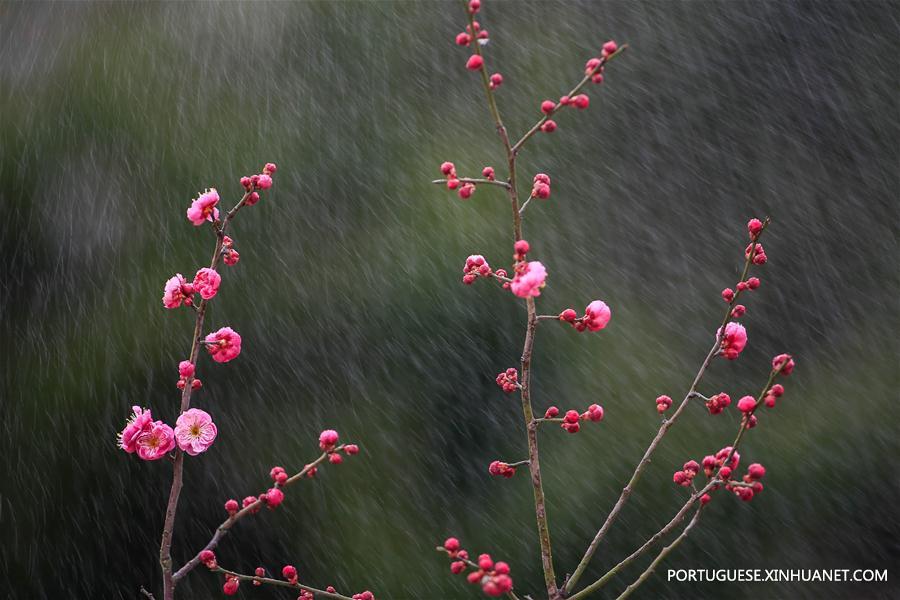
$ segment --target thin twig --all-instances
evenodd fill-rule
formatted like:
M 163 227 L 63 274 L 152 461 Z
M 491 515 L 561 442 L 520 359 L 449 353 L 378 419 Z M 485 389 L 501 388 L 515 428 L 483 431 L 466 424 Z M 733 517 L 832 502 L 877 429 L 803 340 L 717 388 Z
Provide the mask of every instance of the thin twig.
M 213 571 L 225 574 L 228 577 L 233 577 L 241 581 L 248 581 L 275 586 L 308 591 L 318 596 L 335 600 L 353 600 L 352 598 L 335 592 L 329 592 L 299 583 L 291 583 L 289 581 L 243 574 L 216 566 Z

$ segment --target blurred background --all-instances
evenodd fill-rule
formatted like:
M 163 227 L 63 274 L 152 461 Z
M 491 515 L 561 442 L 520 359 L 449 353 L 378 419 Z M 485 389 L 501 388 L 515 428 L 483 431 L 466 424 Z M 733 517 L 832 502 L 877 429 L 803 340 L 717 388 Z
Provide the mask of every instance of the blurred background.
M 221 563 L 245 572 L 294 563 L 308 584 L 352 593 L 371 588 L 381 598 L 478 598 L 482 593 L 453 575 L 433 546 L 456 534 L 470 551 L 509 561 L 519 595 L 539 592 L 542 582 L 528 476 L 499 481 L 486 473 L 490 460 L 520 461 L 526 454 L 519 402 L 498 390 L 493 377 L 518 360 L 524 332 L 524 305 L 490 284 L 460 285 L 462 262 L 473 252 L 501 267 L 512 253 L 509 211 L 500 188 L 481 187 L 468 203 L 430 182 L 449 159 L 463 176 L 504 165 L 477 77 L 463 68 L 468 52 L 452 43 L 465 21 L 459 4 L 433 2 L 314 2 L 267 4 L 3 3 L 0 10 L 0 586 L 14 598 L 136 598 L 140 585 L 159 591 L 158 544 L 172 469 L 166 462 L 146 463 L 115 448 L 116 436 L 134 404 L 173 424 L 178 414 L 177 363 L 187 356 L 193 313 L 162 309 L 164 280 L 208 264 L 213 236 L 188 224 L 183 213 L 198 191 L 215 185 L 229 207 L 239 198 L 238 177 L 278 163 L 274 189 L 233 223 L 240 264 L 228 269 L 208 320 L 209 329 L 230 325 L 244 335 L 243 355 L 225 367 L 201 358 L 202 389 L 192 403 L 212 413 L 221 433 L 209 453 L 188 459 L 173 551 L 179 565 L 204 544 L 223 517 L 222 502 L 264 490 L 272 464 L 296 470 L 316 455 L 318 431 L 329 427 L 362 446 L 362 454 L 288 490 L 283 508 L 240 523 L 218 551 Z M 722 317 L 721 290 L 739 277 L 748 217 L 771 215 L 761 288 L 747 298 L 749 345 L 738 361 L 716 361 L 700 389 L 739 397 L 763 386 L 772 355 L 792 351 L 798 363 L 783 400 L 745 440 L 743 460 L 767 465 L 766 490 L 749 505 L 721 494 L 695 531 L 639 594 L 644 598 L 894 598 L 900 551 L 897 306 L 898 5 L 881 2 L 486 2 L 480 21 L 489 29 L 488 66 L 506 77 L 497 99 L 512 134 L 522 134 L 538 117 L 539 101 L 567 92 L 607 38 L 629 43 L 584 112 L 561 114 L 557 133 L 533 138 L 519 160 L 523 188 L 539 170 L 553 177 L 553 196 L 527 210 L 525 235 L 551 275 L 538 307 L 547 314 L 601 298 L 613 308 L 612 324 L 601 333 L 579 335 L 565 326 L 540 326 L 535 355 L 535 411 L 603 404 L 607 419 L 573 436 L 551 427 L 540 434 L 557 573 L 571 572 L 659 425 L 654 400 L 660 394 L 683 397 Z M 699 403 L 672 429 L 584 580 L 598 576 L 668 521 L 686 495 L 670 483 L 672 471 L 729 443 L 739 423 L 736 409 L 712 418 Z M 665 568 L 872 568 L 892 570 L 888 584 L 667 584 Z M 181 598 L 220 596 L 220 578 L 198 568 L 179 588 Z M 616 595 L 644 569 L 648 557 L 605 588 Z M 241 586 L 242 597 L 288 597 L 284 592 Z

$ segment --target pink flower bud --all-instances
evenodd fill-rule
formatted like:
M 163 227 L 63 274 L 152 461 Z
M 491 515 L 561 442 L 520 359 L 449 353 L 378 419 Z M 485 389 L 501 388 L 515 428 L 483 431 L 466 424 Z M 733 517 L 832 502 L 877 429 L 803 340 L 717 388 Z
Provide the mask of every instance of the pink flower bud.
M 551 114 L 556 108 L 556 104 L 551 100 L 544 100 L 541 104 L 541 112 L 547 115 Z
M 723 466 L 719 471 L 718 475 L 721 479 L 725 480 L 729 479 L 732 473 L 732 469 L 727 466 Z
M 466 64 L 466 68 L 473 71 L 481 69 L 484 63 L 483 58 L 477 54 L 472 54 L 469 58 Z
M 610 40 L 603 44 L 602 49 L 602 53 L 604 57 L 608 56 L 615 53 L 618 48 L 616 41 Z
M 784 387 L 780 384 L 776 384 L 771 387 L 770 391 L 774 396 L 779 397 L 783 395 L 784 391 Z
M 451 174 L 455 174 L 455 165 L 451 162 L 442 162 L 440 169 L 443 175 L 450 176 Z
M 480 10 L 481 6 L 481 0 L 470 0 L 469 5 L 469 10 L 470 14 L 476 14 Z
M 282 575 L 284 579 L 292 583 L 296 583 L 298 579 L 298 575 L 297 570 L 293 565 L 285 565 L 282 570 Z
M 586 109 L 589 105 L 589 97 L 585 94 L 580 94 L 571 99 L 573 103 L 578 109 Z
M 475 185 L 471 183 L 464 183 L 458 190 L 458 194 L 461 199 L 466 200 L 471 197 L 475 190 Z
M 192 377 L 195 372 L 195 368 L 194 364 L 189 361 L 185 360 L 179 363 L 179 375 L 184 378 Z
M 337 442 L 339 438 L 338 433 L 334 430 L 329 429 L 322 431 L 319 437 L 319 445 L 322 450 L 328 450 L 332 449 Z
M 239 581 L 236 577 L 228 576 L 223 586 L 223 593 L 226 595 L 234 595 L 237 593 L 239 585 Z
M 552 406 L 547 409 L 545 413 L 544 418 L 548 419 L 555 418 L 559 415 L 559 410 L 556 406 Z
M 542 199 L 546 199 L 550 198 L 551 190 L 550 186 L 544 183 L 539 182 L 534 184 L 532 195 L 538 198 Z
M 657 411 L 661 414 L 668 410 L 672 406 L 673 402 L 672 398 L 666 395 L 661 395 L 656 399 Z
M 450 552 L 457 552 L 460 548 L 460 543 L 458 539 L 454 537 L 450 537 L 445 540 L 443 544 L 444 549 Z
M 740 281 L 736 286 L 737 290 L 741 292 L 746 291 L 749 287 L 746 281 Z
M 748 468 L 748 474 L 751 479 L 756 480 L 763 478 L 765 476 L 766 470 L 764 466 L 758 463 L 752 463 Z
M 595 84 L 600 84 L 603 82 L 604 78 L 602 72 L 598 72 L 591 77 L 591 81 Z
M 546 133 L 550 133 L 554 132 L 557 128 L 556 122 L 550 119 L 548 119 L 541 125 L 540 130 Z
M 348 444 L 344 446 L 344 452 L 350 456 L 359 454 L 360 449 L 358 445 L 354 444 Z
M 559 318 L 560 320 L 572 323 L 577 318 L 577 314 L 574 309 L 568 308 L 560 312 Z
M 267 163 L 266 163 L 263 169 L 263 173 L 268 175 L 272 175 L 273 174 L 277 171 L 277 166 L 275 163 L 269 162 Z
M 343 462 L 343 458 L 340 454 L 334 453 L 333 453 L 329 455 L 328 459 L 331 464 L 340 464 Z
M 793 372 L 795 365 L 793 358 L 787 354 L 781 354 L 772 359 L 772 369 L 780 369 L 780 374 L 786 376 L 790 375 Z
M 259 578 L 261 578 L 265 577 L 265 569 L 262 567 L 257 567 L 255 570 L 255 576 Z M 254 587 L 255 586 L 261 586 L 263 582 L 255 580 L 253 582 Z
M 571 424 L 577 423 L 580 417 L 579 413 L 574 410 L 568 410 L 564 418 L 564 422 Z
M 699 473 L 700 469 L 700 465 L 694 460 L 690 460 L 683 465 L 683 470 L 687 473 L 691 474 L 691 477 Z
M 747 285 L 750 290 L 754 290 L 758 288 L 759 288 L 760 284 L 761 283 L 759 278 L 755 277 L 750 277 L 747 281 Z
M 737 406 L 740 411 L 746 414 L 751 412 L 755 407 L 756 403 L 755 399 L 751 396 L 743 396 L 738 402 Z
M 478 564 L 480 569 L 487 571 L 491 570 L 495 564 L 489 554 L 481 554 L 478 558 L 477 564 Z
M 588 60 L 585 65 L 585 75 L 590 75 L 596 68 L 601 66 L 602 62 L 600 58 L 595 57 Z
M 230 499 L 225 503 L 224 507 L 228 514 L 233 516 L 239 509 L 239 503 L 234 499 Z
M 712 498 L 711 497 L 708 493 L 706 493 L 702 495 L 700 499 L 701 505 L 705 505 L 709 503 L 710 502 Z
M 756 240 L 759 234 L 763 228 L 763 223 L 759 219 L 753 218 L 747 224 L 748 232 L 751 240 Z
M 735 293 L 731 288 L 725 288 L 721 293 L 722 299 L 729 303 L 733 301 Z
M 746 308 L 744 305 L 738 304 L 733 309 L 731 313 L 731 318 L 739 318 L 743 316 L 746 312 Z
M 450 564 L 451 573 L 455 574 L 459 574 L 463 572 L 466 568 L 466 563 L 462 561 L 456 561 Z
M 673 475 L 673 482 L 677 485 L 686 486 L 690 485 L 690 478 L 682 471 L 676 471 Z
M 276 508 L 283 502 L 284 498 L 284 494 L 278 487 L 273 487 L 268 490 L 265 494 L 265 498 L 264 500 L 270 509 Z
M 217 568 L 217 563 L 215 553 L 211 550 L 202 550 L 198 556 L 200 560 L 207 568 L 212 569 Z
M 565 422 L 560 426 L 564 429 L 569 433 L 573 434 L 577 433 L 580 429 L 580 425 L 578 422 L 572 423 Z
M 246 176 L 240 178 L 240 185 L 248 191 L 252 188 L 252 184 L 250 178 Z
M 494 88 L 498 87 L 503 84 L 504 79 L 501 73 L 495 73 L 490 76 L 490 85 Z
M 493 167 L 487 166 L 482 171 L 482 176 L 491 181 L 495 180 L 495 172 Z
M 468 46 L 471 41 L 471 36 L 465 32 L 460 32 L 456 37 L 455 41 L 457 45 L 462 46 Z
M 271 177 L 267 174 L 263 173 L 258 176 L 257 185 L 258 188 L 264 190 L 271 188 L 273 181 Z

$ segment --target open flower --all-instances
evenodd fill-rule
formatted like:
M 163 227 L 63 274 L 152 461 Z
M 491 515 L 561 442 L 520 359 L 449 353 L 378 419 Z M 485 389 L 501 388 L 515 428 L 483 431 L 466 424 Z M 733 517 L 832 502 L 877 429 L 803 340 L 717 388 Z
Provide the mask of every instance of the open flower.
M 183 303 L 187 305 L 192 305 L 191 296 L 194 292 L 192 284 L 188 283 L 180 273 L 177 274 L 165 282 L 164 293 L 162 300 L 165 308 L 172 309 L 180 307 Z
M 138 406 L 132 406 L 133 413 L 127 422 L 123 430 L 118 435 L 118 447 L 129 453 L 134 453 L 137 449 L 137 442 L 139 435 L 152 426 L 152 418 L 150 409 L 143 409 Z
M 138 456 L 142 459 L 150 461 L 160 459 L 175 447 L 175 438 L 174 433 L 171 427 L 161 421 L 156 421 L 143 430 L 138 436 L 136 442 Z
M 216 207 L 219 201 L 219 196 L 215 188 L 210 188 L 196 199 L 192 201 L 191 205 L 187 210 L 186 214 L 188 219 L 196 226 L 200 226 L 206 221 L 211 221 L 218 220 L 219 216 L 219 211 Z
M 201 268 L 196 274 L 193 283 L 193 289 L 205 300 L 211 299 L 216 295 L 221 282 L 221 276 L 214 270 L 210 268 Z
M 516 274 L 510 286 L 513 293 L 517 296 L 523 298 L 540 295 L 540 289 L 544 286 L 547 275 L 547 271 L 540 261 L 532 261 L 525 264 L 523 268 Z
M 179 448 L 188 454 L 194 456 L 206 451 L 213 443 L 217 435 L 217 428 L 209 414 L 200 409 L 192 408 L 178 416 L 174 432 L 176 441 Z
M 224 327 L 215 332 L 208 334 L 205 339 L 207 349 L 214 361 L 223 363 L 231 361 L 239 355 L 241 351 L 241 336 L 229 327 Z

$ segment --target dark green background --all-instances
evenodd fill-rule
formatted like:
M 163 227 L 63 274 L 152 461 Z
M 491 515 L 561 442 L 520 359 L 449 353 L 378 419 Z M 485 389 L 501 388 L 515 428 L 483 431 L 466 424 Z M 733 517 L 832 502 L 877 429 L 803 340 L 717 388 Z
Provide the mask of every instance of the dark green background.
M 492 381 L 521 352 L 524 308 L 501 290 L 459 284 L 464 257 L 480 252 L 497 266 L 510 256 L 509 212 L 500 189 L 480 189 L 468 204 L 429 183 L 446 159 L 467 175 L 503 160 L 476 77 L 463 69 L 467 53 L 452 44 L 465 19 L 457 3 L 336 2 L 293 4 L 1 4 L 0 14 L 0 503 L 0 593 L 18 597 L 135 598 L 140 584 L 158 588 L 158 543 L 171 468 L 116 451 L 115 436 L 134 403 L 173 423 L 177 415 L 176 366 L 188 351 L 192 315 L 160 306 L 164 280 L 206 264 L 213 239 L 184 220 L 184 211 L 197 190 L 216 185 L 230 206 L 239 196 L 237 178 L 272 160 L 279 164 L 275 189 L 234 223 L 241 264 L 228 270 L 211 310 L 210 327 L 233 326 L 244 336 L 244 353 L 230 365 L 199 364 L 205 385 L 193 404 L 212 412 L 221 432 L 211 452 L 188 460 L 174 552 L 179 564 L 210 536 L 225 499 L 262 491 L 273 463 L 297 469 L 315 455 L 317 432 L 331 426 L 363 447 L 362 455 L 288 491 L 284 509 L 241 523 L 218 551 L 222 563 L 246 571 L 294 562 L 306 582 L 352 592 L 370 588 L 381 598 L 479 598 L 432 548 L 450 534 L 511 564 L 518 592 L 536 593 L 541 581 L 528 478 L 493 479 L 485 472 L 489 460 L 525 457 L 520 410 Z M 747 439 L 743 456 L 767 465 L 766 491 L 749 506 L 723 494 L 641 598 L 888 597 L 897 585 L 758 585 L 665 583 L 665 568 L 888 568 L 895 580 L 898 557 L 897 180 L 897 5 L 878 2 L 486 2 L 482 20 L 492 33 L 487 63 L 507 78 L 497 96 L 508 125 L 519 134 L 537 118 L 540 99 L 557 97 L 580 77 L 583 63 L 610 37 L 632 45 L 591 94 L 589 111 L 561 115 L 558 133 L 533 139 L 520 160 L 523 187 L 538 169 L 553 176 L 553 197 L 527 212 L 526 235 L 551 277 L 538 305 L 547 313 L 602 297 L 613 309 L 613 322 L 603 333 L 580 336 L 564 327 L 541 327 L 535 357 L 535 409 L 603 404 L 607 418 L 574 437 L 552 429 L 541 435 L 557 571 L 571 571 L 657 427 L 656 395 L 683 396 L 720 319 L 719 291 L 737 279 L 749 216 L 772 215 L 762 287 L 748 299 L 749 346 L 736 363 L 716 362 L 702 390 L 742 396 L 761 387 L 772 354 L 791 350 L 799 361 L 784 400 Z M 670 483 L 672 470 L 726 444 L 737 426 L 736 410 L 712 418 L 695 405 L 670 433 L 589 573 L 596 577 L 669 519 L 685 494 Z M 216 595 L 222 581 L 200 569 L 180 587 L 183 598 Z M 638 565 L 607 588 L 616 594 L 642 570 Z M 245 585 L 244 597 L 278 597 Z

